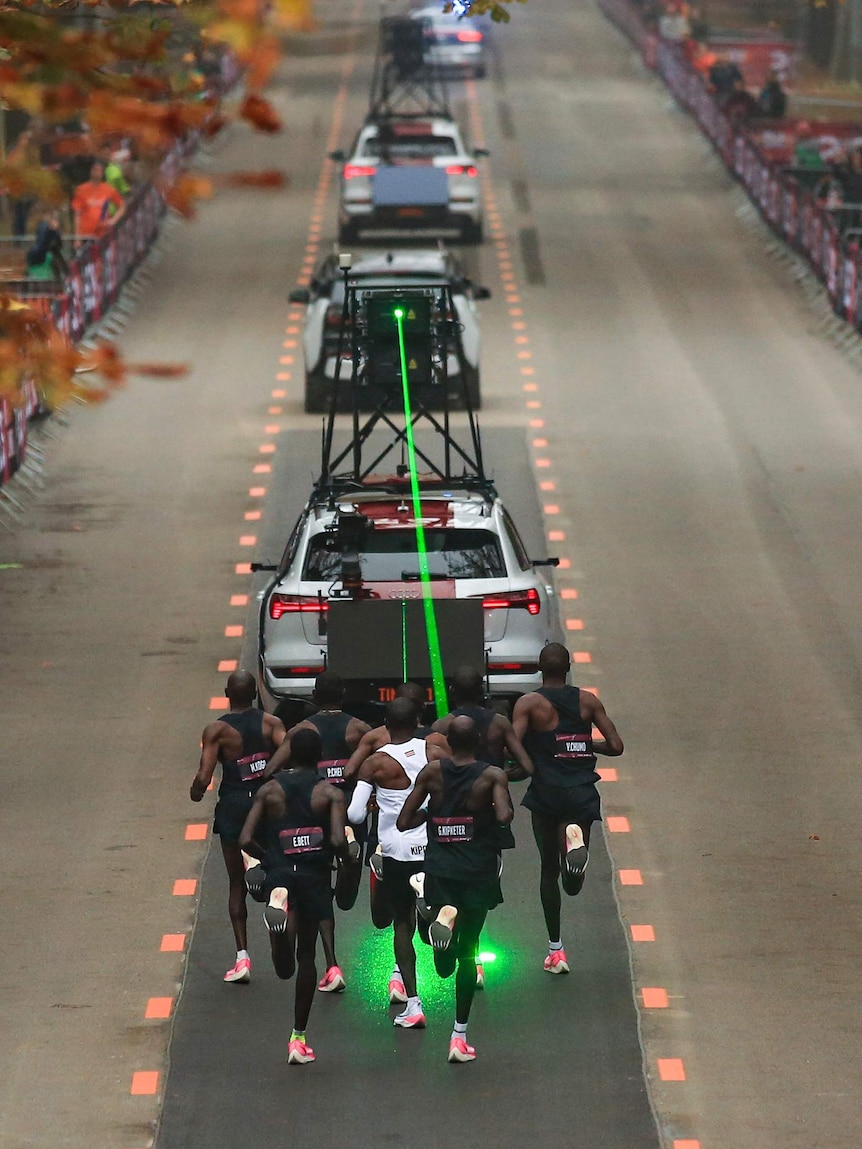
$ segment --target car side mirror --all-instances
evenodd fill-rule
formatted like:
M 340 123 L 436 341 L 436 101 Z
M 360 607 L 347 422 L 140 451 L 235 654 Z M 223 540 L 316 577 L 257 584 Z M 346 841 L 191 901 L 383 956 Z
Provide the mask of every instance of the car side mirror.
M 276 565 L 253 562 L 250 565 L 251 573 L 262 572 L 275 572 L 279 569 Z
M 344 151 L 340 149 L 338 149 L 329 153 L 329 158 L 333 161 L 339 163 L 345 162 L 346 157 Z
M 490 150 L 484 147 L 478 147 L 474 149 L 474 156 L 479 157 L 485 158 L 490 156 Z
M 290 303 L 307 304 L 310 302 L 310 293 L 308 289 L 304 288 L 299 288 L 291 291 L 288 298 Z
M 492 291 L 487 287 L 481 286 L 474 289 L 473 294 L 474 300 L 478 301 L 490 299 L 492 296 Z
M 531 566 L 534 568 L 542 566 L 549 566 L 558 567 L 560 563 L 559 557 L 550 557 L 542 559 L 535 559 L 531 560 Z

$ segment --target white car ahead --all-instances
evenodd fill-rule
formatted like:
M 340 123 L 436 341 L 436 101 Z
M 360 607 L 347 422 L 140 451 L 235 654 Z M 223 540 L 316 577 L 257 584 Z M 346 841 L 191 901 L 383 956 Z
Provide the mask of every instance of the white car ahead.
M 472 407 L 477 410 L 481 404 L 479 363 L 481 342 L 475 301 L 490 298 L 490 290 L 484 287 L 474 287 L 456 258 L 444 250 L 409 249 L 361 256 L 349 271 L 348 282 L 359 286 L 404 288 L 413 286 L 446 285 L 450 287 L 459 327 L 461 356 L 452 346 L 447 357 L 447 375 L 451 397 L 457 398 L 465 381 Z M 320 413 L 329 410 L 334 383 L 344 307 L 344 275 L 339 268 L 338 256 L 332 255 L 325 260 L 315 274 L 310 289 L 296 289 L 290 293 L 290 302 L 307 304 L 303 338 L 305 369 L 305 411 Z M 345 337 L 342 344 L 341 380 L 349 381 L 352 367 L 350 339 Z M 348 405 L 348 387 L 342 382 L 340 410 Z
M 421 19 L 427 22 L 425 61 L 445 71 L 471 75 L 475 78 L 483 78 L 487 72 L 486 55 L 491 22 L 487 17 L 477 16 L 459 17 L 455 12 L 447 12 L 438 4 L 413 10 L 410 14 L 413 19 Z
M 483 235 L 483 219 L 477 158 L 488 155 L 487 149 L 467 150 L 457 124 L 449 117 L 393 116 L 367 122 L 360 131 L 348 156 L 341 150 L 331 153 L 330 158 L 342 164 L 339 204 L 339 242 L 354 242 L 362 232 L 423 232 L 437 238 L 444 233 L 455 235 L 464 243 L 481 243 Z

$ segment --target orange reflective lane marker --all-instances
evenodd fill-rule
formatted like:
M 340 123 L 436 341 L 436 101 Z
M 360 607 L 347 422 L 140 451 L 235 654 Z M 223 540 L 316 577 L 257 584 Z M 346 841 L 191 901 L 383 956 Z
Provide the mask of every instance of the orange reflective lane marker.
M 532 428 L 543 428 L 545 425 L 545 420 L 541 418 L 531 418 L 529 421 L 529 426 Z
M 616 768 L 611 767 L 597 766 L 596 771 L 603 782 L 618 782 L 618 772 Z
M 537 468 L 551 468 L 551 460 L 547 458 L 542 457 L 535 460 L 535 464 Z
M 194 896 L 197 888 L 197 879 L 179 879 L 174 882 L 172 892 L 174 896 Z
M 541 409 L 541 402 L 536 400 L 531 400 L 526 402 L 526 407 L 529 409 Z
M 277 382 L 285 382 L 290 381 L 292 377 L 291 372 L 284 371 L 276 373 L 275 378 Z M 286 392 L 282 390 L 272 392 L 273 397 L 282 398 L 286 396 Z
M 561 558 L 557 569 L 566 570 L 571 569 L 571 560 L 567 558 Z M 586 660 L 589 661 L 589 659 Z
M 244 517 L 244 521 L 259 521 L 262 517 L 262 512 L 258 510 L 254 510 L 245 512 Z
M 548 445 L 548 440 L 544 438 L 533 438 L 532 445 L 536 448 L 546 448 Z
M 281 425 L 277 424 L 267 424 L 264 428 L 265 434 L 279 434 L 281 430 Z
M 160 948 L 160 952 L 183 952 L 185 948 L 186 938 L 186 934 L 165 934 L 162 938 Z
M 619 879 L 621 885 L 643 885 L 643 878 L 640 870 L 634 869 L 622 869 L 618 871 Z
M 548 540 L 552 542 L 560 542 L 565 541 L 566 537 L 565 531 L 557 530 L 552 530 L 548 532 Z
M 560 512 L 560 507 L 555 504 L 546 504 L 543 506 L 543 510 L 546 515 L 558 515 Z
M 246 535 L 240 536 L 239 543 L 240 546 L 249 547 L 257 545 L 257 537 L 254 535 Z
M 667 991 L 664 988 L 652 987 L 650 988 L 642 988 L 641 993 L 642 1001 L 645 1008 L 668 1008 L 669 1002 Z
M 272 468 L 271 464 L 256 464 L 253 468 L 253 474 L 269 474 L 272 472 Z
M 572 600 L 578 598 L 578 591 L 573 588 L 562 588 L 560 592 L 560 597 L 565 600 Z
M 225 637 L 233 638 L 242 637 L 244 630 L 243 626 L 239 625 L 226 626 L 224 631 Z
M 628 818 L 623 816 L 608 816 L 605 820 L 609 832 L 616 833 L 626 833 L 630 832 L 630 824 Z
M 235 574 L 240 575 L 247 575 L 251 574 L 251 567 L 250 563 L 239 563 L 235 565 Z
M 185 841 L 195 841 L 206 840 L 209 826 L 208 823 L 191 823 L 186 826 L 184 837 Z
M 570 618 L 565 621 L 566 629 L 574 631 L 579 631 L 584 629 L 584 620 L 577 618 Z
M 651 942 L 655 941 L 655 933 L 654 928 L 650 925 L 631 925 L 630 929 L 632 940 L 638 942 Z
M 268 443 L 264 443 L 259 446 L 258 450 L 260 454 L 271 454 L 275 453 L 276 449 L 275 444 Z
M 287 392 L 283 389 L 276 389 L 271 392 L 273 398 L 286 398 Z
M 266 495 L 267 488 L 264 486 L 254 486 L 249 489 L 249 497 L 262 497 Z
M 673 1149 L 701 1149 L 701 1144 L 699 1140 L 685 1139 L 678 1139 L 673 1141 L 672 1145 Z
M 228 699 L 224 696 L 214 696 L 210 698 L 208 709 L 213 710 L 228 710 L 229 706 Z
M 592 663 L 592 660 L 590 652 L 582 651 L 572 652 L 573 661 L 578 664 Z M 559 566 L 563 566 L 562 560 Z
M 159 1073 L 154 1071 L 138 1071 L 133 1074 L 130 1090 L 131 1095 L 153 1095 L 157 1093 L 159 1081 Z
M 156 997 L 148 999 L 144 1017 L 149 1020 L 158 1019 L 165 1019 L 170 1018 L 173 1006 L 173 998 L 169 997 Z
M 278 405 L 268 407 L 268 414 L 273 415 L 279 415 L 283 414 L 283 406 Z
M 686 1076 L 684 1066 L 682 1059 L 676 1058 L 656 1059 L 660 1079 L 664 1081 L 686 1081 Z
M 231 673 L 238 668 L 238 660 L 230 659 L 226 659 L 224 660 L 220 660 L 216 669 L 221 673 Z
M 556 483 L 551 480 L 544 480 L 539 483 L 540 491 L 547 492 L 556 491 Z
M 249 596 L 244 594 L 239 594 L 230 596 L 230 606 L 247 606 L 249 600 Z

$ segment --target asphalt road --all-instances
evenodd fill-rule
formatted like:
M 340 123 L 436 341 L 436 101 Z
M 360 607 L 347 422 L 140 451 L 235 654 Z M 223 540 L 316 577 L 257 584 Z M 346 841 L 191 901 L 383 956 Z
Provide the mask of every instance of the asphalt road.
M 799 289 L 736 215 L 732 186 L 697 132 L 587 0 L 517 7 L 490 79 L 457 95 L 457 110 L 490 145 L 491 233 L 472 269 L 496 294 L 483 308 L 486 437 L 501 490 L 538 532 L 535 505 L 544 505 L 547 545 L 569 561 L 556 578 L 562 601 L 579 682 L 599 689 L 629 747 L 604 795 L 612 857 L 598 844 L 583 900 L 564 919 L 577 973 L 555 981 L 540 973 L 544 937 L 534 898 L 535 860 L 522 824 L 505 875 L 506 904 L 491 917 L 487 943 L 498 955 L 471 1029 L 481 1060 L 459 1071 L 441 1062 L 449 1020 L 448 989 L 427 991 L 432 1024 L 424 1034 L 393 1033 L 379 999 L 388 959 L 360 904 L 338 927 L 351 987 L 342 1000 L 317 1000 L 311 1024 L 320 1064 L 288 1073 L 282 1062 L 291 993 L 267 970 L 262 927 L 254 923 L 255 983 L 246 990 L 219 981 L 232 956 L 219 857 L 184 833 L 211 813 L 185 798 L 209 698 L 221 692 L 220 660 L 249 659 L 250 583 L 235 564 L 272 555 L 312 474 L 319 422 L 302 414 L 285 300 L 307 254 L 310 222 L 321 211 L 320 253 L 333 237 L 332 187 L 319 187 L 322 153 L 335 116 L 345 143 L 361 117 L 370 67 L 372 5 L 359 6 L 356 66 L 350 71 L 350 12 L 321 0 L 324 31 L 287 59 L 276 92 L 288 129 L 274 144 L 233 129 L 217 146 L 222 168 L 286 166 L 293 182 L 284 196 L 231 191 L 203 208 L 198 224 L 171 233 L 171 245 L 122 342 L 130 359 L 193 362 L 186 380 L 133 383 L 109 405 L 75 415 L 48 451 L 49 487 L 1 547 L 0 598 L 5 785 L 0 817 L 4 945 L 0 951 L 0 1147 L 143 1149 L 157 1132 L 160 1148 L 282 1143 L 292 1134 L 335 1147 L 372 1140 L 427 1147 L 470 1135 L 474 1143 L 723 1149 L 848 1149 L 861 1141 L 858 976 L 860 584 L 862 393 L 859 375 L 821 335 Z M 144 1015 L 154 998 L 169 999 L 174 1022 Z M 197 897 L 173 893 L 175 881 L 202 878 Z M 189 958 L 159 947 L 176 934 Z

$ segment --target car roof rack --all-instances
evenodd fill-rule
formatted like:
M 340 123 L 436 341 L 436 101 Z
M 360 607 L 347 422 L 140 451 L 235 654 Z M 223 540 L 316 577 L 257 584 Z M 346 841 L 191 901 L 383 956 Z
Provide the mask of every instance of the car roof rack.
M 375 286 L 350 280 L 350 266 L 343 266 L 344 295 L 330 407 L 322 428 L 321 472 L 311 496 L 315 500 L 344 493 L 386 489 L 398 494 L 409 491 L 408 439 L 419 433 L 414 449 L 422 490 L 467 490 L 496 498 L 495 486 L 485 472 L 480 429 L 471 398 L 468 371 L 451 285 L 432 281 L 404 286 Z M 349 440 L 336 448 L 335 439 L 339 411 L 350 410 Z M 452 423 L 453 389 L 458 406 L 467 413 L 467 427 L 457 432 Z M 458 362 L 458 388 L 451 387 L 448 372 L 450 357 Z M 397 461 L 392 474 L 380 475 L 380 464 L 395 455 Z M 402 381 L 402 365 L 407 369 L 406 389 Z M 411 418 L 406 418 L 405 389 Z
M 369 109 L 366 122 L 398 117 L 451 117 L 447 85 L 439 68 L 429 60 L 427 50 L 432 31 L 432 21 L 426 17 L 382 17 L 379 26 L 378 45 L 372 81 Z

